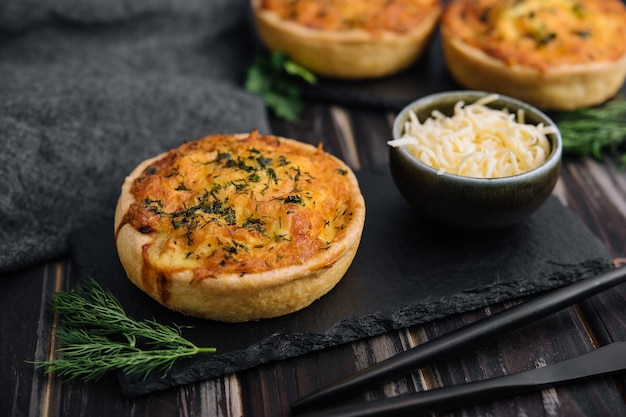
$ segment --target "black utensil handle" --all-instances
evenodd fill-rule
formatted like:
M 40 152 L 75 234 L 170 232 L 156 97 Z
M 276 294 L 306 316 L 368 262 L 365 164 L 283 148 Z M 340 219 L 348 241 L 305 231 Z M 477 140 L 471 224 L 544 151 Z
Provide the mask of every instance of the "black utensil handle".
M 552 386 L 583 380 L 626 370 L 626 342 L 618 342 L 603 347 L 569 360 L 545 367 L 496 378 L 409 394 L 383 400 L 341 407 L 324 411 L 319 413 L 307 414 L 302 417 L 357 417 L 366 416 L 373 417 L 415 415 L 420 413 L 444 411 L 482 402 L 530 392 Z
M 595 277 L 583 280 L 537 296 L 526 302 L 463 327 L 403 352 L 310 394 L 292 403 L 293 412 L 300 412 L 305 409 L 319 406 L 360 392 L 369 387 L 381 384 L 387 380 L 442 359 L 452 354 L 507 331 L 519 328 L 600 292 L 626 281 L 626 267 L 610 270 Z

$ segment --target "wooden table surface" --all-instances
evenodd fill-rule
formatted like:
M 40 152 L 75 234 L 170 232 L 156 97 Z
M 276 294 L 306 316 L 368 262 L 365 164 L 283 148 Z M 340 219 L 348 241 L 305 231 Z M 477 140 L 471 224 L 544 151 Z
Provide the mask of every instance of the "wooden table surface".
M 265 416 L 290 416 L 290 403 L 313 390 L 404 350 L 517 303 L 510 302 L 394 332 L 370 339 L 262 366 L 225 377 L 130 399 L 122 396 L 116 377 L 111 374 L 94 383 L 64 382 L 37 369 L 30 362 L 50 359 L 56 344 L 53 331 L 55 317 L 47 310 L 52 293 L 78 282 L 69 259 L 61 260 L 2 276 L 0 282 L 0 371 L 4 376 L 0 381 L 0 416 Z M 452 359 L 415 372 L 351 400 L 356 402 L 387 397 L 513 373 L 571 358 L 613 341 L 626 341 L 626 285 L 622 285 L 526 327 L 466 352 Z M 272 119 L 273 133 L 316 144 L 321 140 L 326 150 L 342 158 L 354 169 L 384 167 L 387 163 L 387 146 L 394 112 L 312 102 L 307 104 L 300 123 L 290 124 Z M 626 264 L 626 174 L 611 158 L 601 161 L 565 157 L 562 176 L 554 192 L 606 245 L 616 265 Z M 626 416 L 626 408 L 622 388 L 626 378 L 621 376 L 601 378 L 450 411 L 444 416 L 599 416 Z

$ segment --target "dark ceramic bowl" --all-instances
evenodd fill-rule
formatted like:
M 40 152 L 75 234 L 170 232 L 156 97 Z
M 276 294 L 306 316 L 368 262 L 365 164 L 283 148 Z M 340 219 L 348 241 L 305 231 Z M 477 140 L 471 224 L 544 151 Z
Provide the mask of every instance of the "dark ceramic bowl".
M 552 193 L 560 173 L 561 164 L 562 142 L 561 136 L 557 129 L 557 134 L 548 134 L 551 150 L 545 162 L 535 169 L 513 176 L 497 178 L 474 178 L 446 173 L 440 176 L 437 170 L 421 162 L 403 147 L 390 147 L 390 167 L 394 182 L 404 198 L 418 210 L 423 216 L 451 226 L 474 229 L 492 229 L 506 227 L 517 223 L 537 210 Z M 459 101 L 469 104 L 490 93 L 476 91 L 453 91 L 427 96 L 415 101 L 404 108 L 396 117 L 393 127 L 393 139 L 401 137 L 411 109 L 421 122 L 430 117 L 433 110 L 438 110 L 449 116 L 453 114 L 454 105 Z M 556 126 L 552 120 L 539 110 L 521 101 L 500 95 L 496 101 L 491 102 L 486 106 L 499 110 L 506 108 L 513 113 L 522 108 L 525 115 L 525 122 L 536 125 L 542 123 L 546 126 Z

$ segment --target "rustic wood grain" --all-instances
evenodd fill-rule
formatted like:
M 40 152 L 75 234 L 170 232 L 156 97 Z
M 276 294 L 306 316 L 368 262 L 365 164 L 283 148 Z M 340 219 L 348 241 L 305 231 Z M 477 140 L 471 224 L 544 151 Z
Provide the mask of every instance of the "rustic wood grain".
M 424 325 L 270 364 L 221 378 L 148 395 L 130 400 L 122 396 L 114 374 L 94 383 L 62 382 L 38 369 L 30 362 L 48 359 L 55 347 L 54 332 L 55 317 L 46 308 L 54 291 L 67 288 L 77 281 L 67 260 L 38 266 L 1 277 L 0 286 L 0 371 L 4 376 L 0 383 L 0 416 L 225 416 L 288 416 L 290 403 L 309 392 L 395 354 L 512 305 L 508 303 L 438 320 Z M 372 400 L 507 374 L 553 363 L 587 352 L 597 345 L 626 339 L 626 286 L 621 286 L 531 325 L 429 367 L 414 371 L 353 398 L 345 399 L 346 403 Z M 326 150 L 345 160 L 355 169 L 387 169 L 387 144 L 394 114 L 361 108 L 351 108 L 314 102 L 305 107 L 301 123 L 291 124 L 272 119 L 273 133 L 315 144 L 322 143 Z M 567 157 L 556 193 L 604 242 L 617 263 L 626 262 L 626 175 L 613 160 L 581 160 Z M 441 416 L 593 416 L 626 415 L 626 407 L 620 391 L 624 378 L 603 378 L 437 414 Z
M 588 352 L 594 348 L 592 342 L 574 308 L 570 308 L 519 330 L 507 333 L 482 346 L 467 351 L 436 366 L 437 386 L 445 386 L 497 377 L 555 363 Z M 554 415 L 574 415 L 597 416 L 612 415 L 606 410 L 625 411 L 620 394 L 611 380 L 607 378 L 585 388 L 575 385 L 540 391 L 530 394 L 476 405 L 452 415 L 542 415 L 558 409 L 561 404 L 567 403 L 571 409 L 586 410 L 581 414 L 562 414 L 560 410 Z M 472 314 L 467 314 L 462 316 L 445 319 L 426 326 L 430 330 L 433 337 L 464 324 Z M 589 409 L 592 398 L 604 397 L 604 405 Z M 489 308 L 474 314 L 476 319 L 483 317 Z

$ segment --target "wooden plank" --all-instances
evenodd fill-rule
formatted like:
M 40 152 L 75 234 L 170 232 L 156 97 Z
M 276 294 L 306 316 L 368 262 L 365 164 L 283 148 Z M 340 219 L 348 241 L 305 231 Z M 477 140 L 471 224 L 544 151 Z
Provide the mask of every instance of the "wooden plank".
M 565 163 L 565 186 L 571 207 L 605 243 L 617 267 L 626 265 L 626 171 L 620 168 L 615 158 L 606 157 L 602 162 L 593 159 L 577 160 L 570 160 Z M 597 345 L 603 345 L 616 341 L 626 341 L 626 316 L 624 306 L 626 302 L 626 285 L 621 285 L 580 303 L 580 311 Z M 626 382 L 626 377 L 615 378 L 623 386 Z
M 26 360 L 46 360 L 54 347 L 52 333 L 54 319 L 46 307 L 53 292 L 59 288 L 68 288 L 74 281 L 67 261 L 39 266 L 2 277 L 3 286 L 0 292 L 0 309 L 3 319 L 0 325 L 0 371 L 9 376 L 3 379 L 0 396 L 0 415 L 27 415 L 56 416 L 60 415 L 189 416 L 200 415 L 223 416 L 251 416 L 288 415 L 290 403 L 305 394 L 408 348 L 492 313 L 511 304 L 443 319 L 421 326 L 267 365 L 233 375 L 161 392 L 130 400 L 122 397 L 115 376 L 109 375 L 95 383 L 65 382 L 45 375 Z M 347 401 L 357 402 L 382 398 L 502 375 L 556 362 L 592 349 L 594 344 L 626 339 L 626 318 L 623 307 L 626 300 L 626 287 L 622 286 L 592 298 L 577 309 L 572 308 L 480 347 L 473 348 L 455 358 L 409 374 Z M 392 114 L 366 109 L 350 109 L 311 102 L 306 105 L 301 123 L 293 124 L 272 120 L 273 133 L 316 144 L 321 140 L 326 150 L 348 161 L 355 168 L 385 169 L 387 153 L 386 141 L 391 132 Z M 563 199 L 607 245 L 616 262 L 626 257 L 626 176 L 614 162 L 579 161 L 566 158 L 559 192 Z M 618 387 L 610 377 L 479 405 L 441 415 L 458 416 L 501 416 L 538 415 L 589 416 L 626 415 L 626 409 Z
M 580 216 L 586 224 L 606 245 L 612 257 L 626 257 L 626 174 L 617 168 L 615 161 L 608 159 L 602 162 L 590 159 L 580 160 L 565 158 L 561 177 L 567 206 Z
M 545 320 L 542 325 L 553 332 L 543 331 L 542 336 L 538 337 L 535 330 L 524 330 L 514 333 L 514 337 L 504 338 L 507 342 L 472 351 L 465 359 L 414 373 L 412 389 L 423 389 L 429 382 L 432 387 L 497 376 L 557 362 L 593 349 L 592 336 L 588 334 L 584 323 L 573 308 L 561 314 Z M 534 415 L 538 413 L 551 415 L 555 412 L 565 415 L 606 415 L 612 411 L 623 410 L 623 402 L 611 379 L 606 378 L 600 381 L 548 390 L 534 394 L 474 407 L 469 415 Z M 615 194 L 613 166 L 609 164 L 606 172 L 596 161 L 565 160 L 563 178 L 560 182 L 559 197 L 585 220 L 590 228 L 606 242 L 612 242 L 614 248 L 626 242 L 623 229 L 616 231 L 605 218 L 607 206 L 595 200 L 599 189 L 605 190 L 609 197 Z M 338 140 L 358 140 L 359 166 L 374 167 L 386 167 L 386 143 L 381 138 L 385 131 L 390 131 L 392 116 L 361 109 L 352 109 L 349 113 L 339 112 L 333 116 L 339 119 L 340 132 L 337 136 Z M 451 318 L 409 331 L 409 344 L 415 343 L 412 335 L 430 328 L 430 338 L 446 331 L 446 326 L 435 328 Z M 378 393 L 370 393 L 369 399 L 386 397 L 380 389 Z M 395 390 L 396 383 L 386 385 L 387 392 Z M 603 405 L 587 411 L 589 403 Z M 472 314 L 462 316 L 464 321 L 471 320 Z M 616 321 L 616 327 L 622 330 L 626 327 Z M 455 327 L 448 324 L 447 332 Z M 619 203 L 617 209 L 624 208 Z M 524 361 L 519 361 L 520 354 Z M 606 394 L 607 398 L 600 400 Z
M 0 383 L 0 415 L 10 416 L 23 414 L 38 415 L 46 415 L 54 398 L 53 378 L 46 375 L 31 362 L 40 362 L 50 359 L 51 339 L 53 319 L 47 308 L 54 288 L 58 287 L 64 276 L 63 261 L 38 266 L 1 277 L 2 287 L 0 294 L 0 345 L 1 349 L 0 372 L 3 376 Z
M 433 385 L 429 389 L 498 377 L 558 362 L 580 355 L 593 349 L 593 343 L 575 309 L 570 308 L 518 330 L 505 334 L 484 345 L 469 349 L 462 354 L 431 367 Z M 620 392 L 609 378 L 602 378 L 589 383 L 568 385 L 525 395 L 476 405 L 452 412 L 453 415 L 483 416 L 538 415 L 559 415 L 570 416 L 577 415 L 594 416 L 619 415 L 626 412 Z M 503 305 L 479 311 L 435 321 L 424 326 L 425 333 L 429 339 L 443 334 L 500 310 Z M 411 333 L 423 343 L 424 333 L 412 329 Z
M 376 170 L 386 170 L 388 166 L 388 148 L 387 141 L 392 139 L 392 131 L 393 115 L 390 113 L 386 113 L 370 109 L 363 109 L 358 108 L 350 110 L 350 117 L 353 134 L 355 141 L 358 145 L 360 160 L 361 162 L 360 167 Z
M 348 375 L 356 370 L 350 346 L 344 345 L 275 363 L 262 366 L 240 373 L 245 416 L 255 417 L 256 416 L 285 415 L 289 412 L 291 403 L 302 396 L 321 386 L 332 382 L 344 375 Z

